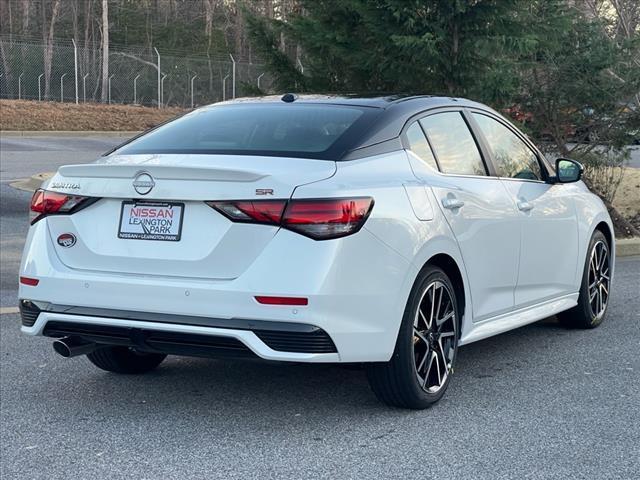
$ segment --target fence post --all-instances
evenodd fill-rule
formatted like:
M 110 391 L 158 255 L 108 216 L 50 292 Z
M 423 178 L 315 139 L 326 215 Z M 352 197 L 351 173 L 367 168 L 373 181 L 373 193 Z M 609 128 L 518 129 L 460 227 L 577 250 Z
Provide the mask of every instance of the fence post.
M 156 47 L 154 47 L 157 57 L 157 77 L 158 99 L 158 108 L 161 108 L 161 104 L 162 100 L 161 95 L 162 95 L 161 90 L 161 58 L 159 53 Z
M 260 89 L 260 82 L 261 78 L 266 74 L 264 73 L 260 74 L 257 78 L 257 88 Z
M 134 92 L 133 96 L 134 104 L 135 106 L 137 103 L 137 82 L 138 78 L 142 75 L 138 74 L 134 79 Z
M 22 99 L 21 98 L 22 89 L 21 88 L 21 83 L 24 72 L 23 72 L 19 75 L 18 80 L 18 100 Z
M 41 101 L 41 79 L 44 75 L 44 73 L 38 76 L 38 100 Z
M 228 75 L 227 75 L 223 78 L 222 83 L 222 91 L 223 95 L 222 96 L 222 100 L 225 101 L 226 99 L 226 79 L 230 76 Z
M 194 106 L 194 81 L 197 77 L 197 75 L 194 75 L 191 79 L 191 107 L 193 110 Z
M 63 80 L 67 73 L 65 73 L 61 76 L 60 80 L 61 94 L 61 102 L 64 102 L 64 98 L 63 91 L 64 93 L 63 84 Z
M 72 37 L 72 41 L 74 49 L 74 62 L 75 94 L 75 103 L 77 104 L 79 103 L 78 98 L 78 65 L 77 50 L 77 46 L 75 41 Z
M 236 97 L 236 63 L 234 58 L 232 54 L 229 54 L 230 57 L 232 61 L 232 98 L 235 99 Z
M 90 73 L 88 73 L 83 76 L 83 103 L 86 103 L 86 79 L 89 74 Z
M 169 74 L 164 74 L 161 79 L 161 104 L 163 108 L 164 106 L 164 97 L 163 93 L 164 89 L 164 82 L 168 75 Z
M 108 103 L 111 104 L 111 80 L 114 75 L 115 74 L 113 74 L 109 76 L 108 81 Z

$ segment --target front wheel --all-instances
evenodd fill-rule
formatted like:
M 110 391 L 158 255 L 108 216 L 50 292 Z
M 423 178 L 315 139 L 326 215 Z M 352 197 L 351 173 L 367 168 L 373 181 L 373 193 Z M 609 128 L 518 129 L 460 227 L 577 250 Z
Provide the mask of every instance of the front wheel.
M 600 325 L 604 320 L 608 307 L 611 285 L 611 260 L 609 243 L 601 231 L 596 230 L 591 239 L 583 271 L 583 276 L 579 294 L 578 303 L 575 307 L 556 315 L 562 325 L 569 328 L 594 328 Z
M 457 352 L 459 333 L 459 321 L 460 315 L 453 285 L 446 273 L 438 267 L 429 266 L 422 271 L 414 286 L 404 313 L 394 353 L 389 362 L 367 365 L 367 374 L 372 390 L 380 400 L 389 405 L 404 408 L 421 409 L 426 408 L 437 402 L 443 396 L 450 381 Z

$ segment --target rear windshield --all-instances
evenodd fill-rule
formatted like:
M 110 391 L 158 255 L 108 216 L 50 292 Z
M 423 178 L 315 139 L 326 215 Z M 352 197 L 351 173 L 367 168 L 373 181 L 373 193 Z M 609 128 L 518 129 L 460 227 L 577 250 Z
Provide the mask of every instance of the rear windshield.
M 223 105 L 195 111 L 160 127 L 119 148 L 117 154 L 167 153 L 276 155 L 293 157 L 324 158 L 328 154 L 340 154 L 348 145 L 348 137 L 353 137 L 354 131 L 362 131 L 365 126 L 363 121 L 375 113 L 375 108 L 317 104 L 252 104 Z

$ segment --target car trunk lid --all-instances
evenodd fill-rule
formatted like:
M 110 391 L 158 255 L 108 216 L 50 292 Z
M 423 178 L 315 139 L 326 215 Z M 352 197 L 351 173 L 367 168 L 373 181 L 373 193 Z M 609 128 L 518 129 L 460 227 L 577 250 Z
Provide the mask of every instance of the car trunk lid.
M 239 277 L 262 252 L 278 230 L 278 226 L 233 223 L 203 202 L 215 200 L 289 199 L 296 187 L 328 178 L 335 173 L 335 161 L 259 156 L 153 154 L 106 157 L 95 163 L 62 167 L 46 186 L 48 190 L 100 198 L 97 202 L 71 215 L 52 216 L 48 218 L 49 231 L 59 259 L 69 268 L 103 272 L 229 280 Z M 164 230 L 172 235 L 122 235 L 130 231 L 136 231 L 137 226 L 131 224 L 132 220 L 174 226 Z M 70 247 L 68 241 L 58 243 L 59 236 L 72 233 L 77 241 Z M 140 220 L 143 210 L 163 218 L 157 220 Z M 134 184 L 136 178 L 140 179 L 137 190 Z

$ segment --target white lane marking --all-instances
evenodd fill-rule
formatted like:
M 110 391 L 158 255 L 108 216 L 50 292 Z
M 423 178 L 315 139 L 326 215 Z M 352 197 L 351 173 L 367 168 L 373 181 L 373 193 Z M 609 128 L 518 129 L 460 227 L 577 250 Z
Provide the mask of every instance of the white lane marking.
M 19 308 L 17 307 L 0 307 L 0 315 L 8 314 L 12 314 L 19 313 Z

